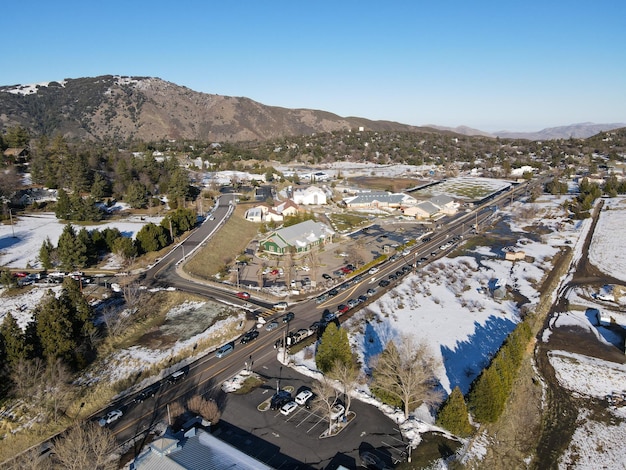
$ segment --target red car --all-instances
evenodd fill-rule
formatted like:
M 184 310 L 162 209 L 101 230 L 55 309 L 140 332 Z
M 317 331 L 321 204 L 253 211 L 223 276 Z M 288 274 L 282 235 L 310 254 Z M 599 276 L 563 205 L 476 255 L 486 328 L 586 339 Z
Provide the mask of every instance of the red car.
M 342 304 L 341 303 L 338 307 L 338 312 L 343 313 L 345 313 L 350 309 L 348 305 Z
M 279 270 L 277 269 L 275 269 L 271 271 L 270 274 L 275 276 L 279 274 Z
M 246 300 L 250 299 L 250 294 L 247 292 L 238 292 L 236 295 L 238 298 Z

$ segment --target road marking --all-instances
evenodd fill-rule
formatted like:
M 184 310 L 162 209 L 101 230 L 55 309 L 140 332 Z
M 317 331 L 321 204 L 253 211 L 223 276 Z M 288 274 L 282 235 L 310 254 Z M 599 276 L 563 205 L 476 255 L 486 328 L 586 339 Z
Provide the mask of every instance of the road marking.
M 279 438 L 280 436 L 278 433 L 274 432 L 271 433 L 276 437 Z

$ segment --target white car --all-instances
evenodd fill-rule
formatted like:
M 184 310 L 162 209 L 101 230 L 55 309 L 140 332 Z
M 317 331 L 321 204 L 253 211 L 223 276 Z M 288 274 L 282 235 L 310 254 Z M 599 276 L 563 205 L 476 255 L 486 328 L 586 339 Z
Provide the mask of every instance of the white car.
M 313 392 L 310 390 L 304 390 L 297 394 L 295 398 L 295 402 L 299 405 L 303 405 L 304 406 L 309 399 L 313 396 Z
M 379 270 L 379 268 L 375 267 L 373 267 L 369 269 L 368 273 L 372 275 L 372 274 L 376 274 Z
M 344 406 L 340 404 L 336 404 L 331 408 L 330 419 L 333 420 L 340 418 L 344 414 L 345 410 Z
M 114 422 L 118 420 L 123 414 L 121 410 L 112 410 L 104 417 L 99 420 L 99 425 L 101 426 L 105 426 Z
M 297 407 L 297 403 L 295 401 L 291 401 L 281 407 L 280 410 L 281 413 L 286 416 L 293 412 Z

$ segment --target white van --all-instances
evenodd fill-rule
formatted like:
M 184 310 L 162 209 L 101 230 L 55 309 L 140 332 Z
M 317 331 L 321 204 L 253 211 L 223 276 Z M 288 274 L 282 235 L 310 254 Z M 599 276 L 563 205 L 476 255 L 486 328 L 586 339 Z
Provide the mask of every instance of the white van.
M 278 311 L 287 311 L 285 310 L 289 307 L 288 306 L 287 302 L 279 302 L 275 304 L 273 308 Z

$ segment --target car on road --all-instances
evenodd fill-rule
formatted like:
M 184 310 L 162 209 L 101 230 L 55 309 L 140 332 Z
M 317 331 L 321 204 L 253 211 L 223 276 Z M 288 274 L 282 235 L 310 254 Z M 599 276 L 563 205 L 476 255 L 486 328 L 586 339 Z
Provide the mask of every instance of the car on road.
M 103 427 L 116 421 L 121 418 L 123 414 L 121 410 L 117 409 L 115 410 L 109 411 L 106 416 L 105 416 L 98 421 L 99 425 Z
M 286 310 L 288 306 L 287 302 L 282 301 L 284 302 L 279 302 L 277 303 L 273 306 L 274 310 L 280 311 L 284 311 Z
M 300 405 L 304 406 L 308 400 L 312 397 L 313 397 L 313 393 L 311 390 L 305 389 L 298 393 L 295 398 L 295 402 L 299 405 Z
M 296 409 L 298 405 L 295 401 L 290 401 L 282 406 L 280 409 L 280 413 L 286 416 L 287 416 L 291 413 Z
M 350 308 L 348 305 L 344 304 L 340 304 L 337 309 L 338 312 L 341 313 L 346 313 Z
M 143 390 L 137 394 L 133 400 L 135 402 L 140 403 L 152 397 L 154 397 L 160 388 L 161 384 L 160 382 L 156 382 Z
M 257 330 L 252 330 L 250 331 L 249 331 L 243 335 L 240 341 L 241 344 L 246 344 L 252 341 L 258 337 L 259 335 L 259 331 Z
M 234 351 L 234 343 L 232 342 L 224 345 L 218 349 L 215 355 L 217 358 L 221 358 L 226 356 Z
M 369 269 L 368 273 L 371 275 L 376 274 L 379 270 L 379 268 L 377 267 L 373 267 Z
M 265 328 L 267 331 L 271 331 L 279 327 L 279 323 L 275 320 L 268 323 L 267 324 Z
M 292 321 L 295 317 L 295 314 L 292 312 L 287 312 L 282 318 L 282 322 L 285 323 Z
M 249 300 L 251 296 L 250 295 L 248 292 L 238 292 L 236 295 L 238 298 L 246 300 Z
M 215 220 L 215 217 L 214 216 L 210 216 L 209 219 L 211 221 Z
M 185 378 L 187 372 L 185 369 L 181 369 L 177 371 L 176 371 L 170 375 L 167 379 L 167 382 L 171 384 L 177 383 Z
M 342 404 L 336 403 L 338 404 L 333 405 L 331 409 L 330 415 L 330 419 L 333 420 L 340 418 L 344 414 L 345 410 L 344 406 Z

